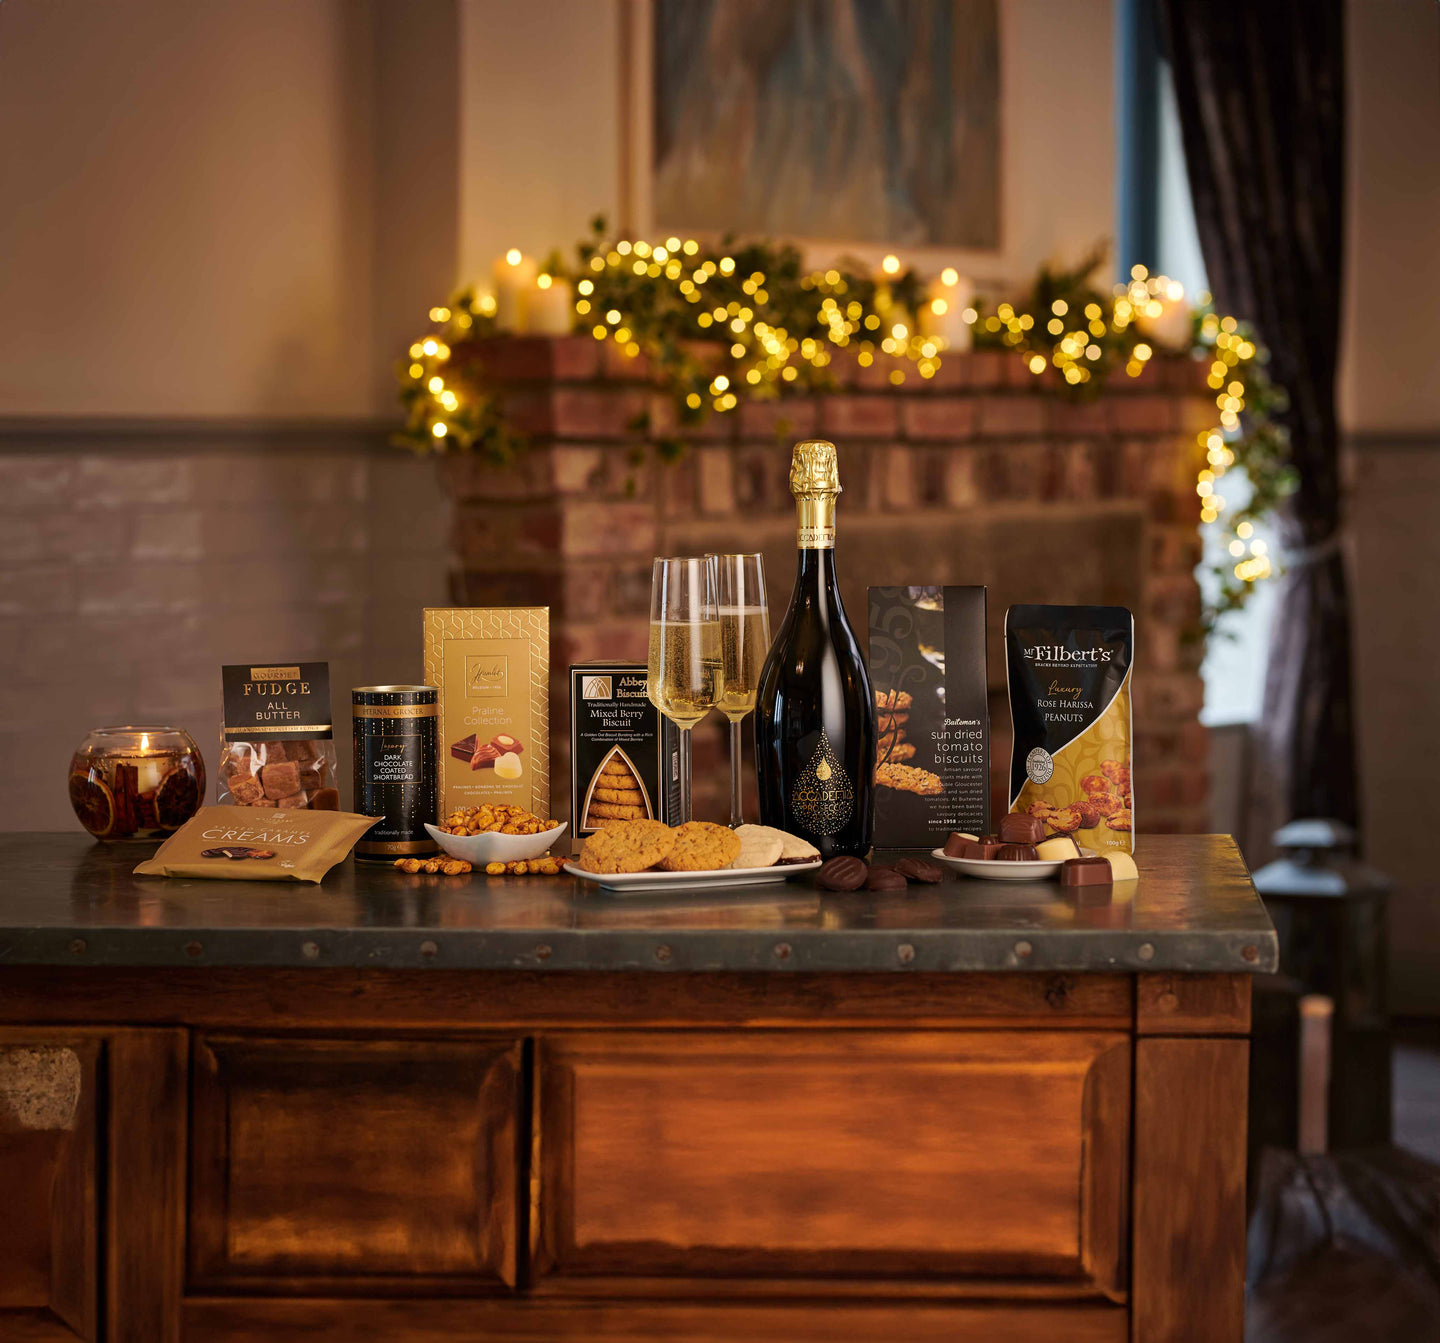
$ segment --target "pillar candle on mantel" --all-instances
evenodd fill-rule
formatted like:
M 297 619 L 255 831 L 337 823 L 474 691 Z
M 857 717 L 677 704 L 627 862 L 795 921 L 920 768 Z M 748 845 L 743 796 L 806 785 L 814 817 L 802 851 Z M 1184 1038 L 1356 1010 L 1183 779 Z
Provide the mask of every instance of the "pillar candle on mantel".
M 575 319 L 573 291 L 569 282 L 562 277 L 542 273 L 537 279 L 535 288 L 528 297 L 528 319 L 526 329 L 530 334 L 545 335 L 567 335 L 572 331 Z
M 876 285 L 873 302 L 875 310 L 881 321 L 880 335 L 889 336 L 896 325 L 904 327 L 908 333 L 917 330 L 916 322 L 907 308 L 895 298 L 890 281 L 900 274 L 902 267 L 898 257 L 890 253 L 883 258 L 879 272 L 875 277 Z
M 1193 315 L 1182 285 L 1170 280 L 1158 295 L 1147 305 L 1147 311 L 1139 320 L 1140 329 L 1150 337 L 1153 343 L 1165 349 L 1182 352 L 1188 351 L 1193 343 Z M 1158 314 L 1151 314 L 1148 309 L 1158 303 L 1161 309 Z
M 925 302 L 921 305 L 920 330 L 924 335 L 943 339 L 945 353 L 967 352 L 973 344 L 973 326 L 965 317 L 965 311 L 972 307 L 974 295 L 973 282 L 961 276 L 952 268 L 947 268 L 927 286 Z
M 496 324 L 499 330 L 520 333 L 526 330 L 531 296 L 534 292 L 539 269 L 533 258 L 525 257 L 518 248 L 512 248 L 495 261 L 493 270 Z

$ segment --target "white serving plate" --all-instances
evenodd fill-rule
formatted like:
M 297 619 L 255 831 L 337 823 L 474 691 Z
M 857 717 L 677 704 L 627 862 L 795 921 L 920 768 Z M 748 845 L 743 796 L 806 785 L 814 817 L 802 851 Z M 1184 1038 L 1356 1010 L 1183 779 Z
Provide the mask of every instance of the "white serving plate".
M 810 862 L 757 868 L 729 869 L 699 872 L 642 871 L 634 873 L 600 874 L 588 871 L 568 861 L 563 870 L 568 874 L 599 885 L 605 890 L 617 893 L 655 893 L 670 890 L 687 889 L 751 887 L 783 881 L 792 876 L 813 872 L 822 865 L 818 858 Z
M 991 880 L 1018 882 L 1045 879 L 1055 876 L 1063 865 L 1061 861 L 1011 861 L 957 858 L 946 855 L 942 847 L 932 850 L 932 858 L 968 876 Z
M 528 835 L 510 835 L 494 832 L 462 836 L 447 833 L 436 826 L 427 823 L 425 829 L 445 853 L 473 864 L 522 861 L 543 856 L 567 828 L 568 822 L 547 830 Z

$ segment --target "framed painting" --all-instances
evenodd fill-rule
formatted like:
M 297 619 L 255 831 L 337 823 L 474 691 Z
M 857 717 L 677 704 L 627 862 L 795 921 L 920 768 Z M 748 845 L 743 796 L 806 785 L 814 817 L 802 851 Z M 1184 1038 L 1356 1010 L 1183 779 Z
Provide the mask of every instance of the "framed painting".
M 898 247 L 994 256 L 1002 250 L 999 0 L 652 0 L 635 74 L 648 83 L 648 180 L 640 194 L 657 233 L 760 234 L 860 252 Z

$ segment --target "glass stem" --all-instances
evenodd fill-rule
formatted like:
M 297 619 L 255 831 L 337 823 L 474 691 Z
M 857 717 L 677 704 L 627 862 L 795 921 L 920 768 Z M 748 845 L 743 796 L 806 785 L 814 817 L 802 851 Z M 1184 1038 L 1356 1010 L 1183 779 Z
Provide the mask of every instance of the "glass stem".
M 691 810 L 691 768 L 690 729 L 686 726 L 680 730 L 680 816 L 681 822 L 688 822 L 692 819 Z
M 742 746 L 742 720 L 732 719 L 730 723 L 731 755 L 731 813 L 729 825 L 732 829 L 740 826 L 743 822 L 742 779 L 741 770 Z

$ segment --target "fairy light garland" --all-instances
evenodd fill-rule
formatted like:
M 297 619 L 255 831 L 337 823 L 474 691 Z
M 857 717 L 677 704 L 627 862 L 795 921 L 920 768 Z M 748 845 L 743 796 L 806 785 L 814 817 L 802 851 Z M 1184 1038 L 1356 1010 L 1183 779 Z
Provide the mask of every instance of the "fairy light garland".
M 599 220 L 592 239 L 580 245 L 573 271 L 551 256 L 535 283 L 542 292 L 561 279 L 573 284 L 575 328 L 633 358 L 646 355 L 653 381 L 672 395 L 681 429 L 735 410 L 743 399 L 773 398 L 794 388 L 826 388 L 835 351 L 851 350 L 862 368 L 890 356 L 889 382 L 901 386 L 911 371 L 928 380 L 939 370 L 946 342 L 923 325 L 935 300 L 925 300 L 918 275 L 887 254 L 880 279 L 836 268 L 806 272 L 795 249 L 757 243 L 713 253 L 693 239 L 606 239 Z M 1172 329 L 1166 343 L 1209 361 L 1208 385 L 1215 394 L 1216 423 L 1196 438 L 1206 457 L 1195 484 L 1200 524 L 1220 528 L 1226 560 L 1205 614 L 1206 631 L 1276 570 L 1255 525 L 1295 486 L 1286 437 L 1271 413 L 1285 403 L 1265 372 L 1265 352 L 1237 318 L 1218 315 L 1204 296 L 1178 341 Z M 1185 295 L 1180 284 L 1139 266 L 1107 296 L 1092 288 L 1088 278 L 1103 259 L 1098 251 L 1069 273 L 1042 270 L 1027 301 L 965 308 L 976 346 L 1009 350 L 1059 393 L 1094 396 L 1110 376 L 1140 377 L 1155 354 L 1157 324 Z M 449 369 L 454 347 L 497 333 L 495 297 L 468 289 L 429 311 L 432 331 L 411 345 L 398 370 L 406 422 L 395 443 L 424 453 L 477 451 L 497 462 L 510 461 L 523 442 L 505 423 L 498 396 L 474 378 Z M 1226 475 L 1239 467 L 1248 476 L 1249 500 L 1235 507 L 1221 493 Z M 655 447 L 667 459 L 684 451 L 681 438 L 660 436 Z
M 1265 540 L 1255 535 L 1255 527 L 1296 485 L 1286 433 L 1273 414 L 1285 406 L 1284 392 L 1269 381 L 1265 352 L 1248 328 L 1232 316 L 1217 315 L 1207 294 L 1200 304 L 1190 317 L 1189 330 L 1169 343 L 1209 362 L 1206 382 L 1215 395 L 1216 423 L 1196 435 L 1206 463 L 1197 470 L 1195 489 L 1200 524 L 1219 528 L 1225 562 L 1213 568 L 1215 592 L 1207 597 L 1204 621 L 1206 634 L 1224 613 L 1242 607 L 1254 585 L 1277 572 Z M 1104 297 L 1085 283 L 1099 261 L 1098 253 L 1069 273 L 1042 272 L 1029 301 L 1024 306 L 1002 301 L 992 313 L 965 314 L 974 324 L 976 346 L 1015 350 L 1035 377 L 1049 376 L 1063 389 L 1092 394 L 1118 369 L 1135 379 L 1155 356 L 1155 324 L 1166 315 L 1167 306 L 1185 302 L 1184 287 L 1137 264 L 1129 280 Z M 1243 505 L 1234 505 L 1221 493 L 1225 475 L 1239 467 L 1247 478 L 1249 497 Z

